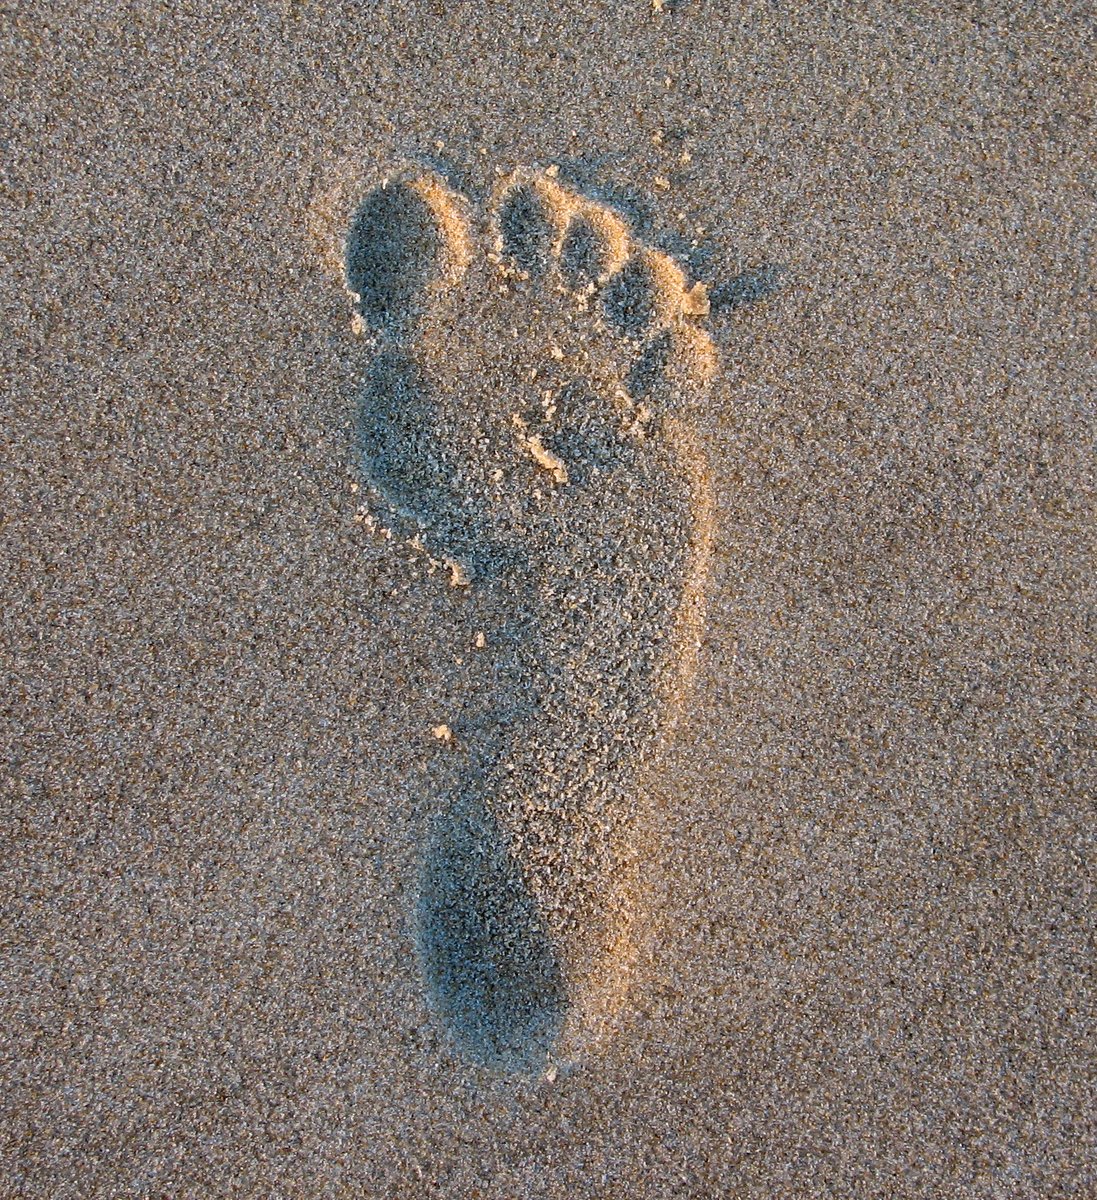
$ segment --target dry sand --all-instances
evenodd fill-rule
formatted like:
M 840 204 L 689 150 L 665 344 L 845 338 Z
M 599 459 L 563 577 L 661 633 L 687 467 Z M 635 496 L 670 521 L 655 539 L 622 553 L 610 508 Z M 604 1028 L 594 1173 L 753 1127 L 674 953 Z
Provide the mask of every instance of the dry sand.
M 4 771 L 0 1019 L 0 1197 L 1067 1197 L 1097 1193 L 1093 989 L 1094 490 L 1091 13 L 913 15 L 864 6 L 838 16 L 704 3 L 555 3 L 541 13 L 508 4 L 155 8 L 34 4 L 4 16 L 4 327 Z M 502 1064 L 471 1055 L 430 996 L 421 959 L 423 855 L 461 738 L 453 669 L 454 587 L 422 554 L 379 535 L 362 466 L 361 396 L 378 348 L 352 331 L 340 253 L 356 202 L 409 165 L 486 213 L 510 173 L 549 167 L 708 287 L 719 375 L 682 403 L 713 514 L 699 643 L 673 728 L 636 724 L 635 761 L 602 763 L 636 859 L 628 988 L 610 1023 L 573 1055 Z M 508 298 L 482 282 L 449 328 L 450 414 L 477 381 L 489 319 Z M 590 859 L 586 828 L 552 846 L 567 916 L 548 936 L 565 960 L 581 908 L 570 889 Z M 633 698 L 649 714 L 665 668 L 652 665 L 632 692 L 607 674 L 596 697 Z M 655 603 L 636 646 L 664 642 L 670 617 Z M 526 316 L 542 302 L 518 279 L 515 304 Z M 560 625 L 534 622 L 550 658 Z

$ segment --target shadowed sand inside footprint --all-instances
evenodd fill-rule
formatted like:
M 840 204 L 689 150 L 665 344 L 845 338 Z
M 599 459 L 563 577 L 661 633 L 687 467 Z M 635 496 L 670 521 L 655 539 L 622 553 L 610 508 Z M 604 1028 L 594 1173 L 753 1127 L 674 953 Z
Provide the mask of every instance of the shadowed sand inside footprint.
M 443 653 L 447 742 L 421 861 L 415 918 L 417 947 L 431 1004 L 456 1044 L 472 1059 L 505 1070 L 535 1071 L 546 1059 L 571 1055 L 618 1006 L 631 957 L 633 847 L 644 808 L 641 768 L 673 719 L 688 681 L 700 614 L 708 532 L 701 460 L 672 410 L 712 376 L 712 345 L 694 321 L 708 306 L 671 259 L 642 245 L 618 214 L 561 187 L 546 173 L 526 172 L 503 184 L 491 202 L 492 243 L 473 256 L 466 204 L 432 176 L 410 177 L 371 192 L 353 220 L 346 248 L 346 281 L 361 325 L 375 344 L 360 396 L 360 447 L 373 505 L 387 536 L 459 565 L 438 632 L 455 651 Z
M 507 835 L 474 792 L 446 805 L 433 821 L 423 858 L 418 907 L 419 948 L 428 985 L 435 1005 L 454 1037 L 469 1056 L 490 1065 L 516 1069 L 534 1066 L 544 1057 L 562 1027 L 566 1003 L 564 985 L 554 946 L 535 902 L 507 845 Z
M 347 242 L 346 273 L 349 288 L 357 294 L 360 314 L 370 326 L 381 327 L 402 322 L 408 315 L 434 275 L 443 251 L 441 231 L 426 199 L 405 183 L 372 192 L 357 214 Z
M 380 350 L 367 369 L 359 397 L 357 420 L 358 442 L 363 473 L 384 505 L 383 518 L 392 524 L 403 525 L 421 539 L 426 550 L 458 566 L 465 578 L 475 577 L 481 584 L 523 561 L 522 546 L 507 543 L 492 526 L 489 510 L 474 494 L 460 491 L 462 464 L 443 419 L 443 404 L 438 386 L 425 373 L 418 362 L 396 343 L 392 349 Z
M 534 274 L 547 266 L 553 231 L 544 203 L 534 189 L 520 185 L 509 193 L 499 213 L 499 227 L 503 253 L 523 270 Z

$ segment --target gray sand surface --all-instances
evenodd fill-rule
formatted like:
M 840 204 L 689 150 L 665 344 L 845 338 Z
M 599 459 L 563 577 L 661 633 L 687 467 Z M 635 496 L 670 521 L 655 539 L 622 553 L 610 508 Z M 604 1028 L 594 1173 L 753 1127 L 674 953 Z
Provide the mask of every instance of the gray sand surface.
M 3 399 L 3 754 L 0 881 L 0 1197 L 75 1197 L 1073 1197 L 1097 1194 L 1094 962 L 1094 503 L 1092 10 L 841 8 L 841 15 L 696 0 L 461 4 L 69 6 L 42 0 L 5 11 L 0 66 L 6 121 L 0 206 Z M 708 286 L 720 373 L 688 416 L 706 460 L 715 521 L 695 679 L 670 738 L 644 742 L 638 957 L 615 1026 L 572 1065 L 517 1073 L 469 1059 L 431 1009 L 415 944 L 415 916 L 454 676 L 444 653 L 448 589 L 364 521 L 358 402 L 371 357 L 353 330 L 338 257 L 354 202 L 408 163 L 438 172 L 479 207 L 513 170 L 555 165 L 569 185 L 600 197 Z M 583 864 L 571 842 L 557 848 L 567 874 Z

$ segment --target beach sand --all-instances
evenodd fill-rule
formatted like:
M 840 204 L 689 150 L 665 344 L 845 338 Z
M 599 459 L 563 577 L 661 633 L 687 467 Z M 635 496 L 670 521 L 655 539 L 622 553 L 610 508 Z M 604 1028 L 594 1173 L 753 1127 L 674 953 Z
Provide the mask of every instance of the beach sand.
M 31 4 L 8 13 L 2 38 L 6 113 L 0 264 L 4 282 L 3 789 L 0 879 L 0 1197 L 1077 1197 L 1097 1192 L 1093 973 L 1094 405 L 1091 12 L 911 14 L 863 5 L 835 14 L 703 3 L 369 4 L 348 10 L 291 1 L 267 7 Z M 651 599 L 625 648 L 636 678 L 591 658 L 591 697 L 622 723 L 627 753 L 591 752 L 616 858 L 605 859 L 586 815 L 522 859 L 552 904 L 545 943 L 613 998 L 589 1004 L 567 1046 L 502 1061 L 468 1038 L 424 967 L 423 861 L 467 744 L 454 704 L 488 700 L 455 639 L 480 632 L 459 597 L 497 590 L 455 587 L 441 555 L 381 534 L 362 451 L 362 393 L 379 354 L 347 289 L 343 247 L 357 209 L 386 179 L 441 180 L 470 238 L 452 310 L 417 283 L 433 341 L 399 341 L 430 368 L 450 432 L 475 392 L 507 412 L 506 377 L 478 375 L 513 302 L 516 347 L 550 293 L 520 271 L 493 292 L 491 218 L 510 178 L 551 180 L 703 285 L 688 324 L 713 345 L 714 379 L 692 367 L 663 385 L 681 435 L 621 526 L 616 569 L 591 498 L 577 502 L 577 596 L 603 605 L 613 578 Z M 582 941 L 627 874 L 628 946 L 607 967 Z M 521 726 L 538 754 L 587 736 L 562 700 L 547 727 Z M 553 669 L 575 624 L 537 608 L 529 635 Z M 554 502 L 554 444 L 523 425 L 515 437 Z M 579 323 L 566 362 L 611 361 Z M 531 656 L 497 698 L 542 686 Z

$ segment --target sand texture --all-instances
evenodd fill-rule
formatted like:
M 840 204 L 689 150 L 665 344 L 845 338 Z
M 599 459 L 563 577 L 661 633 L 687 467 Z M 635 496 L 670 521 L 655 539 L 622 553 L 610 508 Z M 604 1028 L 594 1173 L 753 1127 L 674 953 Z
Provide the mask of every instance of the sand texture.
M 4 468 L 0 914 L 0 1198 L 223 1197 L 591 1200 L 740 1197 L 1077 1197 L 1097 1194 L 1094 950 L 1095 493 L 1092 11 L 749 7 L 696 0 L 463 4 L 67 6 L 36 1 L 5 14 L 0 75 L 7 117 L 0 196 Z

